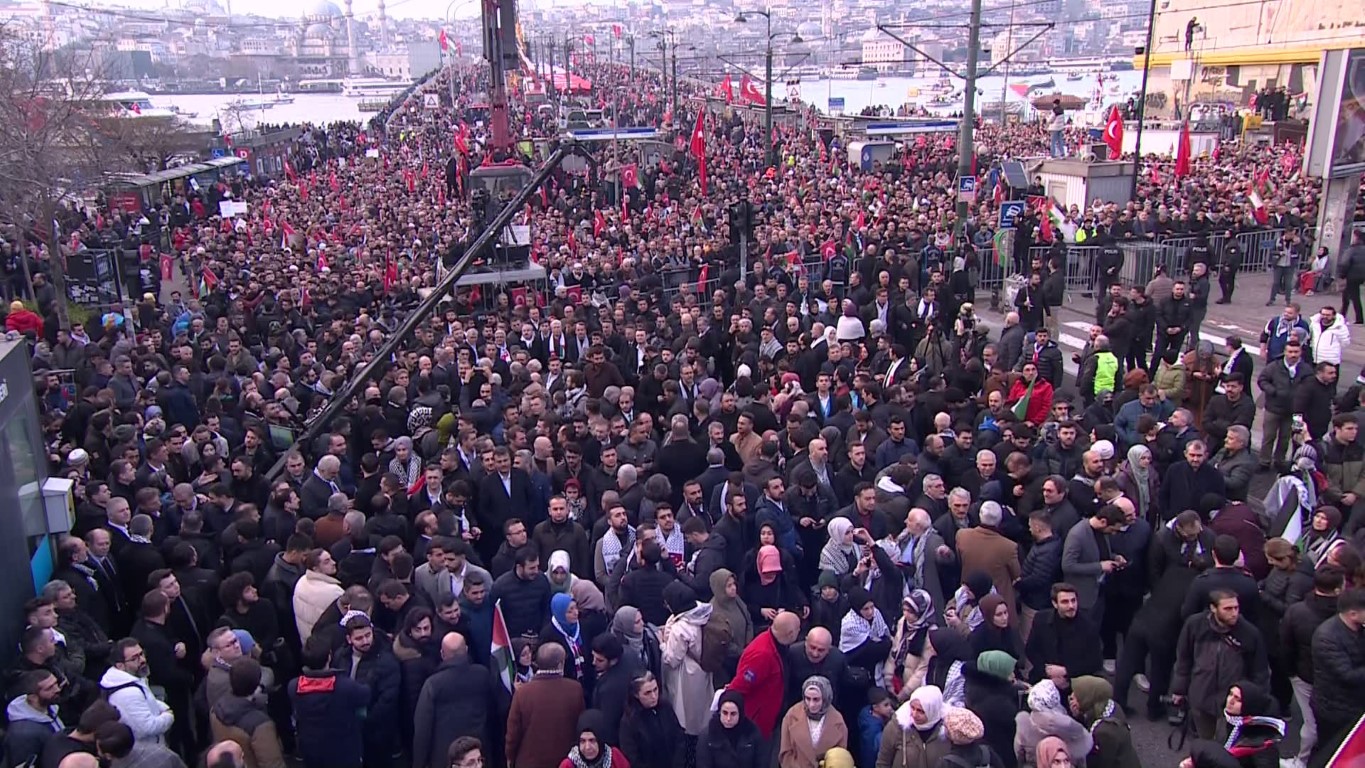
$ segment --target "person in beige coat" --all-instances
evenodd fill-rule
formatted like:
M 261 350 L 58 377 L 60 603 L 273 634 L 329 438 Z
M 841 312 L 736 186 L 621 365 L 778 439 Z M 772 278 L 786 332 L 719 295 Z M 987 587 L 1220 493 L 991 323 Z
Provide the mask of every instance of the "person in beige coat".
M 692 589 L 678 580 L 665 587 L 663 598 L 671 614 L 660 634 L 664 687 L 678 722 L 689 736 L 705 735 L 711 716 L 711 708 L 714 692 L 712 676 L 701 667 L 704 628 L 711 617 L 712 607 L 709 603 L 698 603 Z
M 229 674 L 230 692 L 215 703 L 210 712 L 210 724 L 213 737 L 216 741 L 231 740 L 241 748 L 248 768 L 285 768 L 286 764 L 275 724 L 265 711 L 265 695 L 260 690 L 262 668 L 256 660 L 248 657 L 241 657 L 232 662 Z
M 885 677 L 890 688 L 901 702 L 907 701 L 911 694 L 924 683 L 928 668 L 930 656 L 927 639 L 930 632 L 938 627 L 932 598 L 926 590 L 917 589 L 902 599 L 902 616 L 893 623 L 891 651 L 885 664 Z
M 936 768 L 940 763 L 940 759 L 950 751 L 951 744 L 942 726 L 943 698 L 938 686 L 928 685 L 919 687 L 909 694 L 907 701 L 899 707 L 884 729 L 875 768 Z
M 779 768 L 818 768 L 827 751 L 836 747 L 847 748 L 849 733 L 843 717 L 833 706 L 833 690 L 829 680 L 821 676 L 811 676 L 802 683 L 802 700 L 788 710 L 780 724 Z
M 337 566 L 329 553 L 323 549 L 315 549 L 309 554 L 305 563 L 307 569 L 295 586 L 292 601 L 298 634 L 301 642 L 307 642 L 317 621 L 344 592 L 336 578 Z
M 989 574 L 996 591 L 1013 612 L 1015 604 L 1014 582 L 1021 575 L 1021 570 L 1017 544 L 1000 533 L 998 529 L 1002 521 L 1003 512 L 999 504 L 993 501 L 985 501 L 980 508 L 980 525 L 957 532 L 955 544 L 961 566 L 961 571 L 964 575 L 979 571 Z

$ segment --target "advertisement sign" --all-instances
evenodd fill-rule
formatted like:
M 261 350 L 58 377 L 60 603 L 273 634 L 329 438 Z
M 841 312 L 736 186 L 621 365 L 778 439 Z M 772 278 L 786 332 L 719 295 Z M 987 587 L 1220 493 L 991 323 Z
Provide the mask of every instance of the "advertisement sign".
M 958 177 L 958 184 L 957 188 L 959 201 L 970 203 L 975 202 L 977 194 L 977 178 L 974 176 L 967 175 Z
M 1348 54 L 1345 63 L 1340 105 L 1335 122 L 1330 165 L 1332 177 L 1365 173 L 1365 49 L 1353 49 Z

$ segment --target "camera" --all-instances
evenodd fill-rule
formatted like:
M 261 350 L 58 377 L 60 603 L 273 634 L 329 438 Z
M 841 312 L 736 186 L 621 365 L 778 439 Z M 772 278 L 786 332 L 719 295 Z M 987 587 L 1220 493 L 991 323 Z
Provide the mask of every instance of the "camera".
M 1172 694 L 1159 696 L 1158 700 L 1161 704 L 1170 708 L 1167 714 L 1167 721 L 1169 725 L 1176 727 L 1180 727 L 1185 724 L 1187 716 L 1187 710 L 1186 703 L 1184 699 L 1179 703 L 1176 702 Z

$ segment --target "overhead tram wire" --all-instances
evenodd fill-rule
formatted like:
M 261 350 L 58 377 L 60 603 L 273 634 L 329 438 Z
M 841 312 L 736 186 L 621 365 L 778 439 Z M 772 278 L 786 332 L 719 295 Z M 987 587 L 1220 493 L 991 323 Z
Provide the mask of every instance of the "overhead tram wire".
M 391 358 L 398 348 L 456 287 L 457 282 L 484 251 L 492 246 L 530 198 L 578 145 L 572 142 L 563 142 L 536 172 L 529 182 L 509 201 L 452 268 L 375 353 L 373 357 L 337 391 L 318 415 L 309 421 L 294 443 L 306 445 L 318 437 L 347 405 L 361 388 L 382 369 L 391 365 Z M 265 475 L 271 483 L 284 471 L 285 457 L 281 456 Z

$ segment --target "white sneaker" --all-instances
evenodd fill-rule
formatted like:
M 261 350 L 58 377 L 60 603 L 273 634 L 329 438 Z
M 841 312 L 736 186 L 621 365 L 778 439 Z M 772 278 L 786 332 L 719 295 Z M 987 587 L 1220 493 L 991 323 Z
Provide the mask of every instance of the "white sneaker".
M 1280 758 L 1280 768 L 1305 768 L 1305 763 L 1296 757 L 1291 757 L 1289 758 Z
M 1116 673 L 1116 661 L 1112 659 L 1105 659 L 1103 662 L 1103 669 L 1106 674 L 1112 676 Z
M 1134 676 L 1134 682 L 1139 689 L 1145 693 L 1150 692 L 1150 682 L 1145 674 L 1140 673 Z

